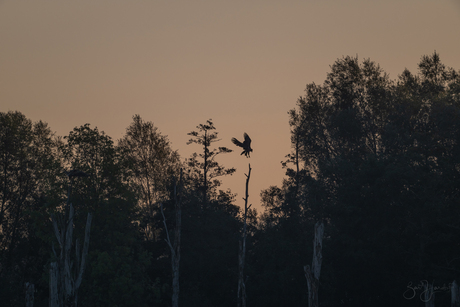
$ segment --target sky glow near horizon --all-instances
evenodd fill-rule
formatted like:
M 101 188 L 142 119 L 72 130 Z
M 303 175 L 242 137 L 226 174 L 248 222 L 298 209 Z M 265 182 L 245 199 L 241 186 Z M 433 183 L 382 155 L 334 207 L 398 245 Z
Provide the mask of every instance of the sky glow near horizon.
M 415 74 L 421 57 L 437 51 L 446 66 L 460 69 L 460 1 L 456 0 L 321 1 L 305 0 L 276 1 L 272 0 L 232 1 L 81 0 L 73 2 L 52 0 L 40 1 L 0 0 L 0 112 L 19 110 L 33 121 L 44 120 L 57 135 L 66 136 L 74 127 L 90 123 L 116 140 L 123 136 L 134 115 L 138 114 L 146 121 L 151 121 L 170 140 L 172 148 L 178 150 L 183 160 L 201 149 L 195 144 L 187 145 L 188 133 L 209 119 L 213 120 L 221 141 L 213 144 L 230 148 L 235 151 L 217 158 L 223 165 L 238 169 L 234 176 L 223 179 L 222 189 L 237 193 L 236 204 L 243 205 L 245 177 L 250 162 L 252 167 L 249 200 L 260 213 L 260 191 L 272 185 L 281 185 L 284 173 L 280 163 L 290 151 L 290 136 L 287 112 L 296 106 L 296 102 L 308 83 L 322 84 L 333 63 L 344 56 L 358 56 L 361 62 L 366 57 L 377 63 L 394 79 L 406 68 Z M 241 151 L 230 142 L 231 136 L 241 140 L 245 131 L 251 136 L 254 151 L 249 159 L 239 155 Z

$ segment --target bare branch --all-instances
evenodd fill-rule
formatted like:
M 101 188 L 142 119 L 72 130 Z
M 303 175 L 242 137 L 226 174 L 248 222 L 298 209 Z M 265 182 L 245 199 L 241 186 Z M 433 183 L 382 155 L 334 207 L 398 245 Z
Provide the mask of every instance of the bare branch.
M 163 209 L 163 203 L 160 204 L 161 212 L 161 213 L 163 217 L 163 223 L 165 227 L 165 231 L 167 236 L 167 239 L 165 240 L 170 248 L 172 254 L 174 255 L 175 253 L 174 249 L 171 243 L 169 233 L 167 226 L 165 217 Z
M 87 217 L 87 221 L 85 229 L 85 238 L 83 247 L 83 251 L 81 257 L 81 265 L 79 268 L 79 274 L 75 283 L 75 287 L 77 291 L 80 286 L 82 281 L 83 274 L 85 269 L 86 258 L 88 253 L 89 247 L 90 235 L 90 231 L 92 220 L 92 214 L 88 213 Z M 77 258 L 78 260 L 78 256 L 77 254 Z
M 52 222 L 55 235 L 60 246 L 62 249 L 62 244 L 60 236 L 60 232 L 59 231 L 55 214 L 51 214 Z

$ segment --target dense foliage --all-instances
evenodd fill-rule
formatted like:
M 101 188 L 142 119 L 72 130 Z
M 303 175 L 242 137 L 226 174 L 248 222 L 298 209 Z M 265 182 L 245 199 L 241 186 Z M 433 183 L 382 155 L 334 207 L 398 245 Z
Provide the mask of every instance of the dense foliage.
M 285 162 L 286 176 L 281 187 L 271 187 L 261 192 L 264 211 L 259 217 L 253 209 L 249 212 L 247 251 L 245 271 L 248 306 L 307 306 L 308 295 L 303 266 L 312 262 L 313 225 L 319 220 L 326 224 L 319 298 L 321 306 L 422 306 L 420 285 L 427 281 L 437 287 L 436 304 L 449 305 L 450 295 L 448 285 L 460 277 L 460 219 L 460 73 L 442 64 L 438 53 L 421 58 L 416 75 L 406 70 L 393 81 L 374 61 L 345 57 L 334 62 L 323 85 L 308 84 L 304 95 L 289 113 L 292 149 Z M 180 274 L 180 306 L 235 306 L 237 297 L 238 245 L 242 228 L 241 212 L 231 191 L 219 190 L 219 177 L 233 174 L 236 170 L 218 164 L 218 155 L 231 152 L 228 148 L 212 146 L 218 141 L 216 129 L 211 119 L 190 133 L 190 143 L 199 151 L 182 162 L 178 154 L 153 124 L 135 116 L 124 137 L 115 144 L 109 136 L 88 124 L 76 128 L 63 138 L 55 136 L 44 122 L 33 123 L 19 112 L 0 113 L 0 306 L 19 306 L 24 304 L 26 281 L 35 284 L 35 306 L 48 306 L 49 284 L 49 268 L 56 243 L 50 219 L 51 213 L 60 211 L 66 200 L 69 181 L 63 170 L 80 169 L 90 176 L 74 179 L 71 201 L 76 209 L 75 236 L 83 239 L 86 213 L 93 212 L 90 246 L 84 278 L 79 294 L 80 306 L 170 306 L 172 293 L 170 251 L 165 241 L 166 233 L 160 208 L 162 203 L 168 229 L 174 229 L 174 190 L 179 182 L 179 169 L 183 169 L 181 194 L 182 228 Z

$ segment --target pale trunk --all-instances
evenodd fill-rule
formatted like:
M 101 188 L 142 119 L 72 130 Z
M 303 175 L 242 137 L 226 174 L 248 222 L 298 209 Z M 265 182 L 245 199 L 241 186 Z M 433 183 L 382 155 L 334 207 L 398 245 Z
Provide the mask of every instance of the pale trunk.
M 242 237 L 239 243 L 239 258 L 238 256 L 239 264 L 238 284 L 237 299 L 237 307 L 246 307 L 246 292 L 244 276 L 244 271 L 245 259 L 246 247 L 247 225 L 247 214 L 249 209 L 251 205 L 248 206 L 248 190 L 251 170 L 250 163 L 249 166 L 249 170 L 246 181 L 246 191 L 244 200 L 245 202 L 243 222 L 243 230 Z
M 313 245 L 313 254 L 312 267 L 308 266 L 309 265 L 304 266 L 305 275 L 307 280 L 308 292 L 309 298 L 308 296 L 309 307 L 319 307 L 318 294 L 319 282 L 322 260 L 322 241 L 324 234 L 324 224 L 321 222 L 317 222 L 315 225 L 315 235 Z
M 428 282 L 424 284 L 424 297 L 423 301 L 425 302 L 425 307 L 434 307 L 434 301 L 435 297 L 433 289 L 433 284 L 431 284 Z
M 181 231 L 181 211 L 180 194 L 179 190 L 179 198 L 177 195 L 176 186 L 174 187 L 175 207 L 175 212 L 176 216 L 175 225 L 175 234 L 174 243 L 171 242 L 169 234 L 163 209 L 163 204 L 160 206 L 166 233 L 167 236 L 166 241 L 170 249 L 171 253 L 172 277 L 172 287 L 173 291 L 172 298 L 172 307 L 178 307 L 179 301 L 179 292 L 180 294 L 179 280 L 180 251 Z M 182 186 L 182 168 L 180 171 L 180 178 L 179 183 L 181 189 Z
M 26 307 L 33 307 L 34 301 L 34 284 L 32 283 L 27 282 L 26 284 L 25 282 L 26 294 L 25 303 Z
M 92 214 L 88 212 L 83 250 L 80 254 L 79 242 L 76 240 L 76 263 L 74 271 L 72 268 L 74 264 L 71 258 L 71 251 L 73 239 L 73 231 L 74 207 L 70 202 L 71 184 L 69 187 L 67 207 L 68 215 L 68 219 L 65 221 L 65 217 L 57 218 L 53 213 L 51 217 L 54 231 L 60 248 L 60 254 L 58 258 L 53 246 L 54 254 L 58 261 L 51 263 L 50 272 L 50 294 L 49 303 L 50 307 L 77 306 L 77 296 L 78 290 L 81 284 L 86 262 L 86 258 L 88 253 L 90 237 L 90 231 L 92 219 Z
M 460 307 L 460 297 L 459 286 L 455 280 L 454 280 L 451 286 L 451 307 Z
M 58 263 L 56 262 L 52 262 L 50 266 L 50 281 L 49 285 L 50 289 L 49 306 L 50 307 L 58 307 L 60 306 L 59 301 L 59 293 L 58 289 L 59 279 L 59 274 Z

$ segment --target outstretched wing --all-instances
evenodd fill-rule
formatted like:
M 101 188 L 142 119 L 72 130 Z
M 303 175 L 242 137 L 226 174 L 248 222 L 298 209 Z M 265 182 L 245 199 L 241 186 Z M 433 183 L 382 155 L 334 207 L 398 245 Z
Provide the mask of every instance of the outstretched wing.
M 231 141 L 236 145 L 240 147 L 243 147 L 243 143 L 242 143 L 235 138 L 232 138 Z
M 244 133 L 244 144 L 249 148 L 250 148 L 251 140 L 247 133 Z

